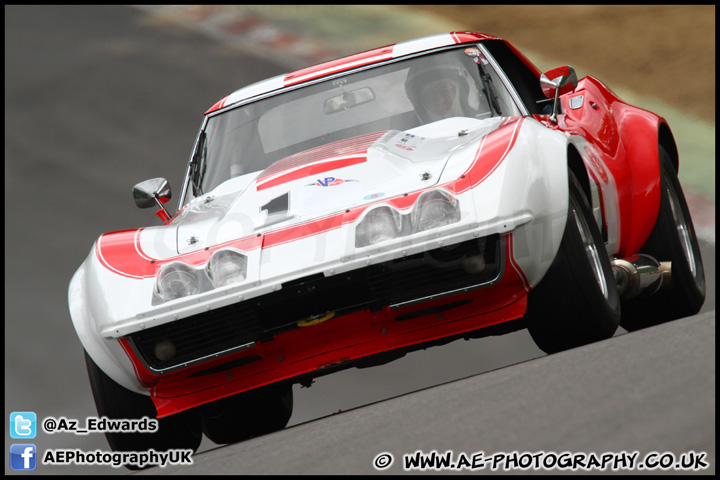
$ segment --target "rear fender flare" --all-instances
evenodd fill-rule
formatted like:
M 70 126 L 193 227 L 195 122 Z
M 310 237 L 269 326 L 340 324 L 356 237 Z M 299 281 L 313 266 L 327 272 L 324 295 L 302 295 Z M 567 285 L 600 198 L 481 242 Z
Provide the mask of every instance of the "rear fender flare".
M 621 247 L 620 256 L 636 254 L 642 248 L 653 228 L 660 208 L 660 170 L 658 144 L 661 139 L 661 131 L 665 132 L 663 136 L 665 142 L 675 145 L 665 120 L 650 112 L 618 102 L 614 106 L 613 112 L 617 120 L 618 128 L 625 153 L 625 160 L 629 169 L 629 201 L 621 215 Z M 671 147 L 675 160 L 677 161 L 677 150 Z

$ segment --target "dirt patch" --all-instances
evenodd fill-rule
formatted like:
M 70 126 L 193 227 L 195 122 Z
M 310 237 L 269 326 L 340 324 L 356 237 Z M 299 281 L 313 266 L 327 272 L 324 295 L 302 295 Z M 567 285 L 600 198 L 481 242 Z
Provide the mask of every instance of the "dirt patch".
M 563 64 L 575 65 L 591 70 L 592 74 L 609 85 L 654 97 L 685 112 L 691 113 L 707 121 L 715 122 L 715 6 L 632 5 L 622 6 L 589 5 L 569 6 L 511 6 L 418 5 L 411 7 L 425 10 L 457 22 L 459 29 L 467 29 L 496 35 L 508 40 L 520 49 L 531 49 L 537 53 L 555 59 Z

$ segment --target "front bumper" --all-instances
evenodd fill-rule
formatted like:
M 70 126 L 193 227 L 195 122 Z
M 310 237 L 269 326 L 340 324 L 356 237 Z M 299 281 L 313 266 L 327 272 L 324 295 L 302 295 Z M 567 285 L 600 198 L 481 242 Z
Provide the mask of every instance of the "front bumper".
M 141 383 L 148 387 L 160 418 L 240 392 L 277 382 L 312 378 L 363 359 L 475 330 L 521 317 L 525 312 L 527 284 L 510 256 L 512 235 L 494 235 L 487 238 L 465 242 L 450 249 L 439 249 L 332 277 L 311 277 L 284 286 L 281 291 L 183 320 L 135 333 L 120 340 L 133 365 Z M 175 345 L 176 356 L 163 362 L 154 356 L 154 345 L 169 341 Z M 485 265 L 481 272 L 473 271 L 464 259 L 473 258 L 477 267 L 477 255 L 483 255 Z

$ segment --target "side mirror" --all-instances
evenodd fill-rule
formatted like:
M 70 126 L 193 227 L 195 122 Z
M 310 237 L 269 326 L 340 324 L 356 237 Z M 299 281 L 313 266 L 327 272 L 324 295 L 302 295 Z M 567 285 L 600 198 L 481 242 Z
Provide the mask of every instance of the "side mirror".
M 563 66 L 548 71 L 542 74 L 540 78 L 540 84 L 544 95 L 549 98 L 554 99 L 553 108 L 553 112 L 550 119 L 553 123 L 557 123 L 557 116 L 559 104 L 558 100 L 560 95 L 570 93 L 577 87 L 577 74 L 571 66 Z
M 168 221 L 170 217 L 163 205 L 171 199 L 171 189 L 166 179 L 162 178 L 155 178 L 141 182 L 134 186 L 133 191 L 133 197 L 138 208 L 150 208 L 154 206 L 160 207 L 160 211 L 156 213 L 162 220 L 163 222 Z

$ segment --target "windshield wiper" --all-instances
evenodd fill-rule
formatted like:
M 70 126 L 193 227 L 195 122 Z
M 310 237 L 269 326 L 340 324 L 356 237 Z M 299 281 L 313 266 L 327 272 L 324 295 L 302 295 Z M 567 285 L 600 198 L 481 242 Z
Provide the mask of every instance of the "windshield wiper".
M 488 99 L 491 107 L 497 115 L 501 116 L 502 115 L 498 96 L 490 76 L 487 72 L 482 62 L 477 62 L 483 83 L 483 92 Z

